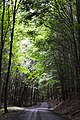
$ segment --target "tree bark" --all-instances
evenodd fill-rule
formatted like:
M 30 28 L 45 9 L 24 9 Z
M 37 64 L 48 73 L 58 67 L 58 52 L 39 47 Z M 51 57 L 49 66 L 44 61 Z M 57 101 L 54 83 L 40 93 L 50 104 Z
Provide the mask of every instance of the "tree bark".
M 7 107 L 7 100 L 8 96 L 7 98 L 8 94 L 8 87 L 9 77 L 11 64 L 12 50 L 13 41 L 14 31 L 15 20 L 16 12 L 16 8 L 17 0 L 15 0 L 14 10 L 13 15 L 13 22 L 11 35 L 10 48 L 9 58 L 8 67 L 7 77 L 6 80 L 5 91 L 4 104 L 4 112 L 7 113 L 8 112 Z
M 4 20 L 5 8 L 5 0 L 3 0 L 3 8 L 2 17 L 1 24 L 2 22 L 1 29 L 1 37 L 0 50 L 0 108 L 1 106 L 1 86 L 2 82 L 1 77 L 2 65 L 2 57 L 4 44 Z
M 76 0 L 76 4 L 77 14 L 77 21 L 79 26 L 78 29 L 78 36 L 77 40 L 78 46 L 78 53 L 79 61 L 78 65 L 79 75 L 80 73 L 80 0 Z M 78 86 L 78 91 L 80 91 L 80 78 L 79 76 L 78 84 L 77 88 Z

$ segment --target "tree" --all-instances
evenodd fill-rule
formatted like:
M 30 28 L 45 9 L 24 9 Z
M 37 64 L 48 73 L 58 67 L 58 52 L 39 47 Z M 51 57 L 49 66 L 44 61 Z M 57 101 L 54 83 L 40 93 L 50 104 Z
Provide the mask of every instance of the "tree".
M 34 104 L 37 102 L 42 100 L 42 101 L 55 98 L 55 99 L 63 98 L 61 99 L 65 100 L 71 96 L 72 92 L 76 91 L 77 92 L 78 92 L 80 87 L 79 82 L 80 77 L 79 72 L 80 74 L 79 67 L 79 41 L 79 1 L 61 0 L 50 1 L 36 0 L 37 1 L 32 0 L 26 1 L 28 0 L 21 0 L 21 3 L 16 0 L 13 2 L 16 4 L 11 3 L 10 5 L 9 1 L 7 1 L 4 6 L 3 2 L 0 3 L 6 8 L 1 11 L 3 16 L 3 21 L 1 18 L 1 25 L 2 27 L 1 36 L 2 41 L 5 41 L 5 45 L 3 45 L 3 50 L 1 53 L 3 54 L 1 66 L 2 68 L 2 80 L 1 84 L 4 85 L 5 82 L 5 75 L 7 75 L 6 81 L 5 92 L 5 105 L 4 103 L 5 108 L 5 112 L 7 112 L 7 102 L 8 102 L 13 105 L 22 106 L 28 106 Z M 4 92 L 3 90 L 2 95 L 3 98 L 4 96 Z M 77 9 L 77 15 L 75 14 L 76 12 L 76 7 Z M 4 86 L 3 85 L 2 88 L 4 91 Z M 12 100 L 9 102 L 8 98 Z M 7 68 L 8 66 L 8 70 L 7 72 Z
M 15 0 L 14 6 L 13 17 L 13 21 L 11 35 L 10 48 L 9 58 L 8 69 L 6 81 L 5 89 L 5 93 L 4 104 L 4 108 L 6 114 L 8 112 L 7 107 L 7 96 L 8 84 L 10 71 L 11 63 L 12 49 L 13 40 L 14 32 L 15 19 L 16 13 L 16 8 L 17 0 Z
M 76 4 L 77 14 L 77 20 L 78 26 L 80 25 L 80 1 L 78 0 L 76 0 Z M 78 45 L 78 58 L 79 56 L 78 60 L 80 61 L 80 28 L 78 27 L 77 32 L 78 32 L 78 36 L 77 40 L 78 42 L 77 41 Z M 79 76 L 80 74 L 80 62 L 78 62 L 78 70 Z M 78 92 L 80 87 L 79 88 L 80 85 L 80 75 L 78 80 L 77 84 L 78 82 Z
M 1 3 L 3 6 L 2 16 L 1 21 L 1 37 L 0 50 L 0 92 L 1 90 L 1 84 L 2 82 L 1 77 L 2 65 L 2 57 L 3 53 L 4 41 L 4 20 L 5 8 L 5 0 L 3 0 L 3 4 Z M 0 108 L 1 106 L 1 91 L 0 93 Z

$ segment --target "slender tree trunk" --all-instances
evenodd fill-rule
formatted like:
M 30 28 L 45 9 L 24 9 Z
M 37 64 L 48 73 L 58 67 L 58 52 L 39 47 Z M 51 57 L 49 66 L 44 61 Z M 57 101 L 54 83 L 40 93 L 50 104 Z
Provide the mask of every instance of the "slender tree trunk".
M 80 76 L 80 27 L 78 27 L 78 38 L 77 39 L 78 43 L 77 41 L 78 45 L 78 51 L 79 63 L 78 64 L 79 74 Z M 77 21 L 80 26 L 80 0 L 76 0 L 76 4 L 77 14 Z M 80 78 L 79 76 L 78 85 L 78 91 L 80 91 Z
M 80 63 L 79 62 L 78 49 L 78 47 L 75 35 L 75 31 L 73 27 L 74 25 L 73 15 L 72 6 L 71 0 L 69 2 L 70 9 L 70 13 L 71 23 L 72 32 L 73 38 L 74 48 L 74 52 L 75 56 L 74 54 L 75 59 L 74 66 L 75 64 L 76 77 L 76 86 L 78 92 L 79 90 L 79 85 L 80 77 L 79 68 L 80 70 L 79 65 Z
M 0 108 L 1 106 L 1 83 L 2 85 L 1 77 L 2 65 L 2 57 L 4 44 L 4 20 L 5 8 L 5 0 L 3 0 L 3 8 L 2 17 L 1 24 L 2 22 L 1 29 L 1 37 L 0 50 Z
M 31 103 L 30 103 L 32 106 L 33 102 L 33 87 L 32 85 L 31 92 L 31 96 L 30 94 L 31 98 Z
M 13 15 L 13 22 L 11 35 L 10 48 L 9 58 L 8 69 L 6 81 L 5 90 L 4 104 L 4 112 L 7 113 L 8 112 L 7 107 L 7 101 L 8 91 L 8 87 L 9 77 L 10 71 L 11 63 L 12 49 L 13 42 L 14 30 L 15 21 L 16 11 L 16 6 L 17 0 L 15 0 L 14 10 Z

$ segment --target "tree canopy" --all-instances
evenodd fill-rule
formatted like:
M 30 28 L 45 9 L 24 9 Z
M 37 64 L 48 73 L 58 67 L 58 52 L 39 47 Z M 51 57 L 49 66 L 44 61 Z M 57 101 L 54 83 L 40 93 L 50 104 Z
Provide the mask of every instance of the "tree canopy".
M 20 106 L 27 106 L 35 104 L 40 101 L 43 101 L 53 99 L 61 99 L 65 100 L 70 97 L 71 93 L 77 91 L 75 92 L 80 92 L 80 36 L 80 4 L 79 0 L 23 0 L 1 0 L 0 5 L 0 61 L 0 106 L 4 103 L 5 112 L 7 112 L 7 104 L 15 105 Z

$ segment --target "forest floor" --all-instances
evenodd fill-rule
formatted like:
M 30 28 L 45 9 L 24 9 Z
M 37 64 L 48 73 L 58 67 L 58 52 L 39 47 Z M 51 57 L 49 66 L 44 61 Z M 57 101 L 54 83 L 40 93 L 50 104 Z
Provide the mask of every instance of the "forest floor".
M 73 93 L 75 94 L 71 96 L 71 100 L 68 100 L 60 102 L 57 100 L 51 102 L 51 104 L 52 108 L 54 106 L 53 110 L 56 112 L 60 113 L 67 117 L 71 120 L 80 120 L 80 95 L 78 92 L 77 94 Z

